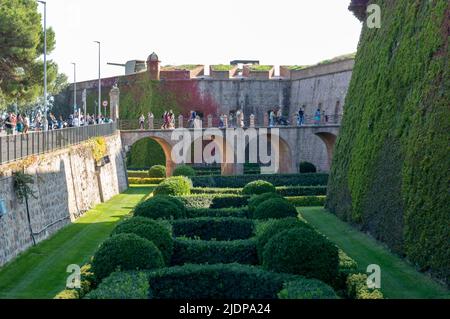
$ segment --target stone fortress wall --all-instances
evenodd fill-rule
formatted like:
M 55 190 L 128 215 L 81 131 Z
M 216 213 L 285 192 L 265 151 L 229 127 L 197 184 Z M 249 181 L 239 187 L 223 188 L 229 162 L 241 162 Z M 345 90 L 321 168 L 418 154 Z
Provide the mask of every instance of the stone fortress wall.
M 34 184 L 32 188 L 35 192 L 37 199 L 29 198 L 29 205 L 31 228 L 35 235 L 36 243 L 44 240 L 68 224 L 76 220 L 95 205 L 108 200 L 112 197 L 127 189 L 128 185 L 125 164 L 120 135 L 117 133 L 111 136 L 105 137 L 107 144 L 110 163 L 96 169 L 94 158 L 91 151 L 86 144 L 82 144 L 36 157 L 27 159 L 31 164 L 24 171 L 34 177 Z M 5 201 L 7 214 L 0 218 L 0 267 L 12 259 L 32 245 L 31 237 L 25 204 L 19 203 L 14 191 L 12 174 L 18 163 L 13 163 L 0 166 L 0 199 Z

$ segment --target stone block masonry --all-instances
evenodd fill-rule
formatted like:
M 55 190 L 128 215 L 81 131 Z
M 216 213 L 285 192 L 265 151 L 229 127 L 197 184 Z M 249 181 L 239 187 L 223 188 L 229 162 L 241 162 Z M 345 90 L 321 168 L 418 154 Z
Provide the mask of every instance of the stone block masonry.
M 107 200 L 123 191 L 128 187 L 127 183 L 126 170 L 120 135 L 105 136 L 110 162 L 101 167 L 96 167 L 90 146 L 86 143 L 26 160 L 30 165 L 24 169 L 26 173 L 34 176 L 34 185 L 31 185 L 37 198 L 29 198 L 29 207 L 31 227 L 37 243 L 46 239 L 68 224 L 76 220 L 95 205 Z M 6 204 L 7 214 L 0 218 L 0 267 L 31 246 L 32 243 L 25 204 L 19 203 L 14 192 L 12 175 L 19 163 L 13 163 L 6 165 L 0 166 L 0 199 L 4 200 Z

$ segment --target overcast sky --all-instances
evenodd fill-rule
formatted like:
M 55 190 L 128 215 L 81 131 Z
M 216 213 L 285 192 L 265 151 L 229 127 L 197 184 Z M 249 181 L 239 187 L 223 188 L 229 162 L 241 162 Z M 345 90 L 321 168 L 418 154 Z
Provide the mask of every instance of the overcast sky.
M 57 62 L 61 71 L 69 75 L 69 81 L 73 82 L 73 67 L 70 62 L 77 62 L 77 81 L 96 79 L 98 71 L 97 46 L 93 41 L 97 40 L 102 42 L 102 77 L 124 74 L 124 68 L 105 65 L 107 62 L 124 63 L 128 60 L 139 59 L 145 60 L 149 54 L 155 51 L 164 65 L 195 64 L 227 64 L 234 59 L 253 59 L 260 60 L 262 64 L 280 65 L 289 64 L 312 64 L 339 55 L 356 51 L 362 24 L 347 10 L 350 0 L 131 0 L 47 0 L 47 25 L 53 27 L 56 33 L 56 49 L 49 57 Z

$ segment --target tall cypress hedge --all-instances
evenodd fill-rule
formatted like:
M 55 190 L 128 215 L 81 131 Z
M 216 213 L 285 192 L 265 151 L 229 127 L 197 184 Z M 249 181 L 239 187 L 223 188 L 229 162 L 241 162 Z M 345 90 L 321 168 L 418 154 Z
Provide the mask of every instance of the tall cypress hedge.
M 364 22 L 352 78 L 346 101 L 346 108 L 341 131 L 337 142 L 328 189 L 327 207 L 344 220 L 358 224 L 391 247 L 393 251 L 405 256 L 423 271 L 429 271 L 449 284 L 450 270 L 450 234 L 449 189 L 450 165 L 449 157 L 450 107 L 450 90 L 448 41 L 449 37 L 449 0 L 424 1 L 420 0 L 370 1 L 381 6 L 382 22 L 380 29 L 369 29 Z

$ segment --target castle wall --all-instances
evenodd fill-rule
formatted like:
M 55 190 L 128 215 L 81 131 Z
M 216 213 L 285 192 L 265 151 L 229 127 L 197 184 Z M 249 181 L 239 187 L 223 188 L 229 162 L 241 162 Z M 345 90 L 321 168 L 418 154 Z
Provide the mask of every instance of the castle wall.
M 83 144 L 46 154 L 36 158 L 30 166 L 25 169 L 26 173 L 32 175 L 34 179 L 33 189 L 37 198 L 29 198 L 29 207 L 31 226 L 37 242 L 44 240 L 68 224 L 76 220 L 95 205 L 110 198 L 128 188 L 120 136 L 118 133 L 106 138 L 110 163 L 96 169 L 90 148 Z M 4 216 L 0 217 L 0 266 L 12 259 L 32 245 L 32 243 L 25 204 L 19 203 L 14 191 L 12 173 L 16 163 L 6 165 L 0 166 L 1 175 L 0 180 L 0 199 L 5 200 L 7 212 Z

